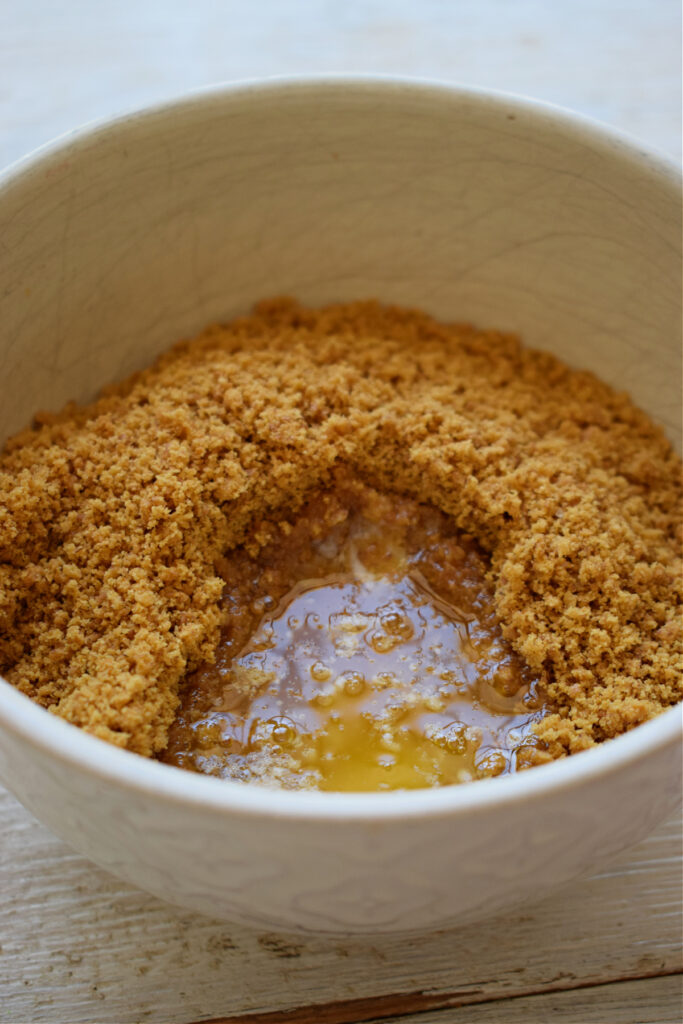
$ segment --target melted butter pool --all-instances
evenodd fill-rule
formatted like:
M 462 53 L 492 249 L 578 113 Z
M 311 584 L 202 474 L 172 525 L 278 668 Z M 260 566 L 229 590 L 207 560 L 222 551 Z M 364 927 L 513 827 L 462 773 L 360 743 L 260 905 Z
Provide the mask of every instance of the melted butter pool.
M 515 771 L 521 762 L 532 763 L 538 744 L 532 726 L 547 712 L 533 679 L 504 639 L 496 618 L 482 554 L 472 541 L 456 535 L 441 512 L 402 500 L 389 521 L 384 498 L 380 515 L 369 521 L 362 508 L 336 518 L 341 525 L 321 530 L 314 515 L 268 547 L 254 560 L 244 555 L 226 566 L 224 604 L 227 618 L 214 664 L 203 666 L 188 679 L 164 761 L 222 777 L 280 787 L 348 791 L 409 789 L 448 785 Z
M 536 693 L 519 679 L 501 647 L 471 628 L 467 616 L 437 597 L 416 570 L 412 574 L 359 581 L 341 576 L 298 583 L 271 614 L 266 614 L 229 671 L 233 684 L 228 700 L 203 718 L 195 728 L 214 731 L 216 742 L 243 767 L 257 771 L 260 759 L 265 773 L 278 759 L 290 785 L 316 783 L 318 789 L 341 791 L 364 791 L 439 786 L 512 771 L 517 751 L 532 742 L 531 726 L 542 714 Z

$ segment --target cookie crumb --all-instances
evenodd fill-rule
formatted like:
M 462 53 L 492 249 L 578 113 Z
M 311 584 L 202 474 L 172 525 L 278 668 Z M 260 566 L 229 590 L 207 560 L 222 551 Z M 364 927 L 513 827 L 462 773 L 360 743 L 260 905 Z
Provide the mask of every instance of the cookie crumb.
M 555 709 L 536 727 L 552 758 L 579 751 L 635 727 L 681 699 L 681 464 L 661 431 L 628 397 L 547 354 L 525 349 L 515 335 L 438 322 L 424 313 L 363 301 L 310 310 L 288 298 L 260 302 L 253 313 L 177 345 L 147 369 L 82 407 L 71 404 L 58 414 L 39 413 L 32 428 L 7 441 L 0 463 L 0 666 L 9 681 L 49 710 L 103 739 L 148 757 L 164 749 L 178 703 L 179 681 L 214 654 L 220 627 L 220 559 L 235 546 L 266 544 L 278 519 L 288 519 L 314 488 L 325 485 L 334 467 L 345 465 L 374 487 L 432 503 L 488 553 L 496 610 L 505 638 L 538 676 Z

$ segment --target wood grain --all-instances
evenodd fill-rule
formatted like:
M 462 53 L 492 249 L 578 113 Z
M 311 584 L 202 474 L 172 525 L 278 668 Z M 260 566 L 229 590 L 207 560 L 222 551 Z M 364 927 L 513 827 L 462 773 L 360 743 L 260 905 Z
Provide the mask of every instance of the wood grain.
M 412 1016 L 373 1019 L 368 1024 L 415 1024 L 546 1024 L 551 1021 L 555 1024 L 679 1024 L 683 1016 L 683 977 L 679 974 L 645 981 L 601 985 L 579 990 L 564 991 L 545 995 L 505 1000 L 504 1004 L 491 1002 L 461 1009 L 449 1009 Z
M 445 993 L 440 996 L 418 993 L 402 996 L 385 996 L 263 1014 L 253 1014 L 224 1017 L 201 1024 L 380 1024 L 449 1024 L 471 1024 L 501 1022 L 501 1012 L 509 1024 L 554 1020 L 595 1020 L 615 1022 L 660 1022 L 664 1024 L 679 1022 L 683 995 L 683 977 L 680 973 L 631 982 L 609 983 L 561 990 L 543 995 L 461 1004 L 459 993 Z M 587 1017 L 589 1013 L 600 1014 L 599 1018 Z M 399 1017 L 394 1015 L 397 1008 L 400 1012 Z

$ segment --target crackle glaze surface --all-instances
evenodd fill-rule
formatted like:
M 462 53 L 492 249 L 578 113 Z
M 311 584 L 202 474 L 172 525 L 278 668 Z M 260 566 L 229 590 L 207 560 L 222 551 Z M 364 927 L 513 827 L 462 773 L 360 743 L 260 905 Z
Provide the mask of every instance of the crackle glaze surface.
M 98 387 L 140 367 L 176 338 L 243 309 L 260 296 L 288 292 L 309 303 L 366 296 L 422 307 L 439 316 L 520 330 L 527 340 L 626 389 L 675 436 L 679 422 L 680 311 L 676 180 L 671 169 L 608 135 L 534 104 L 452 90 L 393 83 L 348 82 L 247 87 L 209 94 L 91 131 L 21 166 L 0 191 L 0 232 L 11 256 L 3 273 L 0 436 L 24 426 L 35 409 L 91 396 Z M 381 795 L 372 798 L 265 794 L 192 777 L 109 748 L 49 716 L 4 685 L 0 689 L 0 778 L 37 817 L 94 861 L 140 887 L 185 907 L 267 927 L 332 932 L 400 930 L 483 916 L 569 879 L 646 834 L 680 797 L 680 727 L 676 711 L 601 750 L 515 778 L 474 784 L 469 794 Z

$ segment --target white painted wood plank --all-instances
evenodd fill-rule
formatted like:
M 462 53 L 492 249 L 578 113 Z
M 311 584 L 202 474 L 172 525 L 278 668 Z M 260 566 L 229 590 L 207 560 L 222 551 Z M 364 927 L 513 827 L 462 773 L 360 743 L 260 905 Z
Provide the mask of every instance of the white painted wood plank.
M 555 1024 L 655 1024 L 679 1024 L 683 1016 L 683 977 L 679 975 L 598 986 L 582 989 L 483 1004 L 464 1008 L 439 1010 L 423 1014 L 388 1018 L 382 1018 L 382 1024 L 483 1024 L 546 1024 L 551 1021 Z M 366 1024 L 381 1024 L 377 1019 Z
M 493 922 L 421 936 L 339 940 L 285 937 L 260 933 L 177 910 L 134 890 L 86 862 L 40 826 L 7 793 L 1 793 L 0 819 L 3 823 L 0 853 L 0 990 L 3 994 L 0 1021 L 42 1024 L 97 1021 L 106 1024 L 190 1022 L 251 1012 L 263 1012 L 401 993 L 457 994 L 458 1001 L 474 1002 L 567 987 L 678 971 L 681 954 L 680 868 L 681 818 L 672 819 L 645 841 L 603 871 L 557 895 Z

